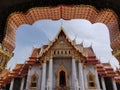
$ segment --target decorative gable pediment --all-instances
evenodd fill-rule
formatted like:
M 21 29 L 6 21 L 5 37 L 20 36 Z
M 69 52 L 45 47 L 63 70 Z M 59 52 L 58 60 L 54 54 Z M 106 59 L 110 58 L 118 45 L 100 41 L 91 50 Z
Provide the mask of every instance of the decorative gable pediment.
M 83 60 L 83 58 L 86 58 L 81 54 L 83 53 L 80 53 L 76 46 L 74 45 L 76 45 L 74 41 L 71 41 L 67 35 L 65 33 L 63 29 L 62 28 L 56 37 L 53 41 L 54 42 L 51 42 L 48 46 L 43 52 L 40 56 L 40 60 L 41 59 L 46 61 L 52 59 L 50 58 L 59 57 L 71 57 L 76 59 L 77 60 Z

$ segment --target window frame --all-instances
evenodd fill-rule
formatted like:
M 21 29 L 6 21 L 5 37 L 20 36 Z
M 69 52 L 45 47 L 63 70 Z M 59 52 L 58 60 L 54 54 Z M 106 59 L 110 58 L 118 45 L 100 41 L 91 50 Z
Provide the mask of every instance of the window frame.
M 32 88 L 36 89 L 38 86 L 38 76 L 35 72 L 31 77 L 30 86 L 30 88 Z M 33 83 L 37 85 L 35 87 L 31 85 L 33 84 Z M 34 78 L 36 78 L 35 82 L 34 79 Z
M 88 88 L 91 89 L 96 89 L 97 88 L 96 85 L 95 75 L 91 72 L 90 71 L 87 75 Z M 93 83 L 93 86 L 90 84 Z M 91 79 L 91 80 L 90 81 L 90 79 Z

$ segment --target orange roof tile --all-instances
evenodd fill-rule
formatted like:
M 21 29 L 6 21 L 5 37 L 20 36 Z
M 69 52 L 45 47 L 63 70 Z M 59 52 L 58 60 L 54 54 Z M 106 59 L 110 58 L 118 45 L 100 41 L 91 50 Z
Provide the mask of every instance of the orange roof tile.
M 106 9 L 99 11 L 94 8 L 94 7 L 87 5 L 72 6 L 60 5 L 60 6 L 49 8 L 51 7 L 47 7 L 41 8 L 43 7 L 34 8 L 30 9 L 26 14 L 18 12 L 12 13 L 8 18 L 6 30 L 6 34 L 4 39 L 2 43 L 3 43 L 5 47 L 6 47 L 10 50 L 11 50 L 12 52 L 15 47 L 15 41 L 16 31 L 19 26 L 23 24 L 31 24 L 38 20 L 47 19 L 57 20 L 62 18 L 66 20 L 75 19 L 85 19 L 91 21 L 93 23 L 97 22 L 101 22 L 105 24 L 106 24 L 109 29 L 110 35 L 110 39 L 112 44 L 111 45 L 113 49 L 117 47 L 119 42 L 115 44 L 113 44 L 117 41 L 115 40 L 119 35 L 120 37 L 118 21 L 116 15 L 112 10 Z

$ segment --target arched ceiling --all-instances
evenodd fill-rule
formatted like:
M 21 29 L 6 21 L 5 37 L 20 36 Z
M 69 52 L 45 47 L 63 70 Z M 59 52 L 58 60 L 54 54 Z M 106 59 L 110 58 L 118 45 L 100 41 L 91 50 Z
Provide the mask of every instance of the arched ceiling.
M 113 16 L 113 11 L 112 14 L 107 16 L 107 14 L 110 14 L 108 13 L 112 11 L 107 10 L 108 11 L 103 10 L 100 9 L 103 9 L 108 8 L 113 10 L 118 16 L 119 17 L 120 17 L 120 9 L 119 11 L 120 5 L 119 0 L 113 1 L 115 0 L 99 0 L 101 1 L 95 0 L 1 0 L 0 3 L 0 42 L 3 42 L 3 43 L 7 48 L 11 47 L 10 50 L 13 50 L 15 46 L 14 43 L 5 42 L 7 40 L 3 40 L 3 39 L 7 33 L 7 28 L 11 28 L 11 27 L 7 27 L 9 20 L 7 19 L 10 14 L 14 12 L 19 12 L 25 13 L 23 14 L 22 14 L 25 19 L 25 15 L 27 11 L 30 12 L 31 11 L 28 11 L 30 8 L 37 7 L 52 7 L 56 6 L 55 7 L 59 5 L 80 5 L 82 4 L 87 5 L 91 5 L 95 7 L 96 9 L 101 11 L 102 13 L 101 12 L 101 15 L 99 11 L 94 11 L 99 15 L 100 19 L 96 17 L 96 21 L 94 19 L 93 21 L 89 20 L 92 22 L 96 22 L 98 21 L 106 23 L 104 24 L 109 24 L 108 27 L 111 28 L 109 27 L 113 28 L 109 31 L 112 31 L 109 33 L 113 33 L 113 35 L 111 34 L 112 36 L 111 37 L 113 42 L 111 43 L 116 43 L 112 45 L 114 49 L 115 48 L 119 45 L 120 41 L 119 42 L 120 38 L 118 30 L 119 29 L 118 26 L 118 22 L 119 18 L 117 18 L 115 14 Z M 106 17 L 104 16 L 108 17 L 109 16 L 108 20 L 102 21 L 101 21 L 102 17 Z M 34 20 L 38 20 L 33 18 L 33 21 L 33 22 L 31 21 L 32 22 L 27 21 L 26 23 L 31 24 L 34 22 L 35 21 Z M 63 18 L 70 19 L 70 17 L 66 17 L 64 13 L 64 17 L 60 17 Z M 113 24 L 110 24 L 115 22 L 114 21 L 116 22 L 113 26 Z M 20 26 L 16 24 L 16 26 L 15 25 L 14 30 L 17 25 L 18 26 Z M 109 23 L 107 22 L 110 20 L 111 23 Z M 18 20 L 14 21 L 12 22 L 14 23 Z M 18 15 L 19 17 L 20 13 L 19 14 L 15 14 Z M 112 29 L 115 29 L 114 32 Z M 15 42 L 13 41 L 15 40 L 11 41 L 11 42 Z M 67 15 L 69 12 L 66 13 Z M 34 13 L 31 14 L 35 15 Z M 66 12 L 68 10 L 64 11 Z M 45 14 L 44 12 L 43 16 Z M 13 23 L 12 28 L 13 28 L 13 24 L 14 25 Z M 27 15 L 29 14 L 28 12 Z M 47 19 L 46 16 L 45 18 Z M 50 18 L 53 19 L 55 18 Z M 105 14 L 106 12 L 106 16 Z M 71 18 L 73 18 L 72 16 Z M 49 17 L 48 19 L 50 19 Z M 117 19 L 117 20 L 117 21 L 115 20 Z M 103 12 L 102 11 L 105 11 Z M 113 18 L 110 18 L 111 17 Z M 10 32 L 9 33 L 10 35 Z

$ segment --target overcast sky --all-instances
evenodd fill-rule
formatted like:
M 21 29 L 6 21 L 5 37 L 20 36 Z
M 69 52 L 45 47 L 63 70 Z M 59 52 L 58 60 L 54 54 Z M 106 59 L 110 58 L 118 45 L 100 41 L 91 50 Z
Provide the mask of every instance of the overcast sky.
M 55 37 L 56 35 L 59 31 L 61 27 L 61 25 L 64 29 L 64 30 L 71 40 L 72 40 L 76 39 L 76 43 L 78 44 L 83 43 L 84 48 L 85 47 L 89 47 L 92 46 L 94 52 L 99 60 L 103 63 L 110 63 L 114 69 L 119 67 L 119 64 L 117 60 L 112 54 L 112 50 L 110 46 L 110 40 L 109 31 L 106 25 L 102 23 L 96 23 L 92 24 L 87 20 L 82 19 L 64 20 L 61 19 L 61 20 L 54 21 L 50 20 L 44 20 L 36 21 L 33 25 L 29 25 L 25 24 L 20 26 L 17 31 L 16 38 L 16 47 L 14 51 L 14 56 L 9 62 L 7 66 L 7 68 L 12 68 L 18 63 L 24 63 L 29 57 L 31 53 L 33 48 L 35 47 L 39 48 L 43 45 L 48 44 L 49 40 L 51 40 L 52 41 Z

